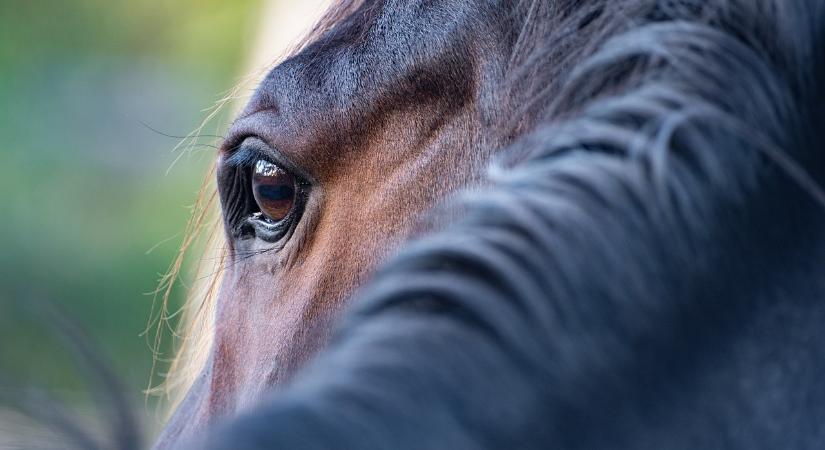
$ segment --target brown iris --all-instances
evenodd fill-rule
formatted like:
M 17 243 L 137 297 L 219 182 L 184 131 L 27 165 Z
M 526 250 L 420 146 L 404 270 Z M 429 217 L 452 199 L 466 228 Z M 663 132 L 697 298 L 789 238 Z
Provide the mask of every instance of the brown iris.
M 261 212 L 270 219 L 277 222 L 283 220 L 291 211 L 295 202 L 296 183 L 294 176 L 287 172 L 277 165 L 264 160 L 258 160 L 253 167 L 252 186 L 254 198 Z

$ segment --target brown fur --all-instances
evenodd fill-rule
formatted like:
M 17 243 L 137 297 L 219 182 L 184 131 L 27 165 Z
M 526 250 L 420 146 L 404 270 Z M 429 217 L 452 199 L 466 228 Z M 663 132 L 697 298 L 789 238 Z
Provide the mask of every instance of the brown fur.
M 484 104 L 480 96 L 496 91 L 494 78 L 480 68 L 481 61 L 467 39 L 449 50 L 451 61 L 436 60 L 437 66 L 418 65 L 366 93 L 368 97 L 343 107 L 334 103 L 292 106 L 280 96 L 279 88 L 311 91 L 315 75 L 300 56 L 279 66 L 270 75 L 228 132 L 220 153 L 227 156 L 245 137 L 254 135 L 280 151 L 293 164 L 312 175 L 314 187 L 301 220 L 290 239 L 278 249 L 254 240 L 242 243 L 242 248 L 231 248 L 216 302 L 212 348 L 206 363 L 160 440 L 159 447 L 164 447 L 202 427 L 213 418 L 233 414 L 258 402 L 268 389 L 283 383 L 328 341 L 335 322 L 350 295 L 394 249 L 420 227 L 419 217 L 451 192 L 478 179 L 493 149 L 502 145 L 484 126 L 497 103 Z M 359 6 L 346 1 L 334 8 L 312 35 L 316 38 Z M 506 61 L 486 62 L 500 73 Z M 369 26 L 361 26 L 357 32 L 366 33 Z M 325 48 L 310 50 L 323 55 Z M 362 9 L 355 15 L 371 13 Z

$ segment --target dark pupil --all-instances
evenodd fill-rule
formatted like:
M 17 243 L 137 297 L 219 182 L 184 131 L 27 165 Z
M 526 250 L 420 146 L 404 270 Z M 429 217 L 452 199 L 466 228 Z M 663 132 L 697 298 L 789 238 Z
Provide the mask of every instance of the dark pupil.
M 294 190 L 291 186 L 281 185 L 257 185 L 258 195 L 267 201 L 280 201 L 291 200 L 294 194 Z
M 254 198 L 262 213 L 274 221 L 280 221 L 288 215 L 293 206 L 295 193 L 295 181 L 293 176 L 276 165 L 267 161 L 258 160 L 253 170 L 252 185 Z

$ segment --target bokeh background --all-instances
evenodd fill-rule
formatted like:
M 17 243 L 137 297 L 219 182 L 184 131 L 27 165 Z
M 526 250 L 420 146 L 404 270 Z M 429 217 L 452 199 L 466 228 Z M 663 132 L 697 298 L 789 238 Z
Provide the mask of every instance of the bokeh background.
M 42 317 L 42 302 L 56 303 L 61 314 L 82 326 L 114 369 L 146 423 L 148 435 L 155 433 L 158 421 L 153 417 L 155 398 L 143 399 L 152 366 L 151 335 L 141 336 L 147 326 L 155 288 L 175 256 L 202 178 L 214 157 L 215 138 L 206 136 L 195 141 L 198 145 L 175 148 L 181 139 L 199 126 L 215 104 L 245 75 L 276 59 L 286 46 L 322 8 L 322 2 L 297 2 L 269 0 L 0 0 L 0 231 L 0 393 L 8 396 L 36 385 L 81 408 L 89 402 L 87 381 L 62 335 Z M 207 123 L 202 134 L 222 134 L 241 98 Z M 171 299 L 172 309 L 180 305 L 186 289 L 174 289 Z M 168 355 L 169 338 L 160 350 Z

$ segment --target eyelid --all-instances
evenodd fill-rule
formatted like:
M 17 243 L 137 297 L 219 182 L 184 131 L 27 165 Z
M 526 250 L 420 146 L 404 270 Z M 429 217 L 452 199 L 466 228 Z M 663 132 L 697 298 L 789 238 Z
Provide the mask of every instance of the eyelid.
M 275 159 L 272 151 L 259 139 L 255 137 L 249 137 L 244 139 L 237 145 L 231 148 L 226 153 L 229 155 L 224 157 L 224 164 L 231 166 L 250 166 L 260 159 L 269 160 Z
M 281 152 L 267 144 L 259 138 L 254 136 L 250 136 L 241 140 L 239 144 L 227 151 L 228 155 L 223 158 L 223 165 L 230 167 L 251 167 L 259 160 L 266 160 L 279 166 L 304 181 L 311 182 L 315 182 L 314 178 L 303 169 L 295 164 L 290 160 Z

